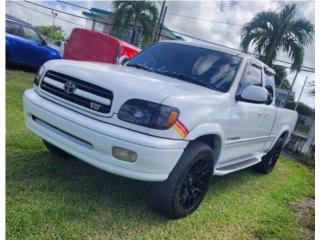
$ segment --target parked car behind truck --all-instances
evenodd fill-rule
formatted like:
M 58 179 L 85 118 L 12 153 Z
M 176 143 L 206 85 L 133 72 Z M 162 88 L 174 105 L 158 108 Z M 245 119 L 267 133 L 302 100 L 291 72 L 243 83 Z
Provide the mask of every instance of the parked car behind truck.
M 59 51 L 51 47 L 49 47 L 45 41 L 38 32 L 32 25 L 25 22 L 14 17 L 6 16 L 6 59 L 7 63 L 14 64 L 22 65 L 30 67 L 37 69 L 47 61 L 54 59 L 60 59 L 61 57 Z
M 99 32 L 86 29 L 78 28 L 74 28 L 71 34 L 65 47 L 64 52 L 63 58 L 66 59 L 73 60 L 92 61 L 117 64 L 120 57 L 125 56 L 129 59 L 139 52 L 141 49 L 119 39 L 104 33 Z
M 188 215 L 195 211 L 205 195 L 212 175 L 223 175 L 252 166 L 258 171 L 265 174 L 272 171 L 283 147 L 295 126 L 297 115 L 295 111 L 275 107 L 275 98 L 274 71 L 258 60 L 240 52 L 205 44 L 181 42 L 162 42 L 145 49 L 130 60 L 125 66 L 89 62 L 67 61 L 51 61 L 44 64 L 35 80 L 34 88 L 25 91 L 24 96 L 25 121 L 28 128 L 43 139 L 49 150 L 59 155 L 71 154 L 94 166 L 109 172 L 130 178 L 152 182 L 151 197 L 153 205 L 171 218 L 180 218 Z

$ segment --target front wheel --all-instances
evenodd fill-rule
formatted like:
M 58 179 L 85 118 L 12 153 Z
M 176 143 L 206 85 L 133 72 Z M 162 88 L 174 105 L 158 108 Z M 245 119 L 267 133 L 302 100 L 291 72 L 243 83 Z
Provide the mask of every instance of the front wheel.
M 262 161 L 255 166 L 255 169 L 259 172 L 265 174 L 267 174 L 271 172 L 274 168 L 281 153 L 284 143 L 284 138 L 282 137 L 280 137 L 277 141 L 273 147 L 266 155 L 262 157 Z
M 213 172 L 214 163 L 212 149 L 207 144 L 200 142 L 192 142 L 187 147 L 173 170 L 166 181 L 153 184 L 151 191 L 152 203 L 154 207 L 167 215 L 168 217 L 176 219 L 184 217 L 193 213 L 201 203 L 204 197 L 211 179 Z

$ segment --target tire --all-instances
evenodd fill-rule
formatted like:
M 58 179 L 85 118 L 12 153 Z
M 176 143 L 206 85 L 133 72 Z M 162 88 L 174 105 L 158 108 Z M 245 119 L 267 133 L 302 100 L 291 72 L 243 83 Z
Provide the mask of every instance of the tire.
M 269 174 L 274 168 L 276 164 L 282 150 L 284 143 L 284 137 L 280 137 L 277 141 L 273 147 L 267 154 L 262 157 L 262 161 L 255 166 L 255 170 L 263 174 Z
M 49 151 L 53 154 L 60 157 L 66 158 L 72 156 L 63 150 L 44 140 L 43 141 L 43 142 Z
M 213 173 L 214 164 L 213 153 L 212 149 L 207 144 L 200 142 L 192 142 L 187 147 L 180 158 L 177 164 L 166 181 L 152 184 L 151 195 L 151 203 L 153 207 L 160 211 L 169 217 L 169 218 L 176 219 L 182 218 L 193 213 L 201 203 L 205 195 Z

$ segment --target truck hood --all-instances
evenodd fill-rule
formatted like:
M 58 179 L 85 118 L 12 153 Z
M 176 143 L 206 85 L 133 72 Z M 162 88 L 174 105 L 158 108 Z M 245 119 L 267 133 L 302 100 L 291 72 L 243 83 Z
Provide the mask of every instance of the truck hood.
M 173 96 L 178 97 L 180 96 L 186 99 L 192 99 L 196 96 L 210 96 L 210 98 L 215 96 L 219 98 L 223 93 L 177 79 L 135 68 L 118 65 L 92 62 L 65 60 L 52 60 L 45 64 L 46 69 L 55 71 L 69 75 L 82 80 L 87 81 L 112 91 L 114 95 L 112 107 L 112 112 L 117 113 L 123 103 L 129 99 L 141 99 L 158 103 L 162 103 L 167 98 Z

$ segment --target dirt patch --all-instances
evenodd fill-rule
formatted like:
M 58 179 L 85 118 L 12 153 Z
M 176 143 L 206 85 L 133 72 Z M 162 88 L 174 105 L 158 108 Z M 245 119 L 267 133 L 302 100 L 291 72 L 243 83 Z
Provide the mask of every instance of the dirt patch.
M 302 200 L 290 204 L 291 208 L 297 213 L 299 223 L 303 225 L 304 226 L 306 230 L 304 236 L 300 239 L 306 240 L 310 240 L 314 239 L 315 225 L 315 199 L 313 198 L 306 198 Z

